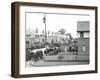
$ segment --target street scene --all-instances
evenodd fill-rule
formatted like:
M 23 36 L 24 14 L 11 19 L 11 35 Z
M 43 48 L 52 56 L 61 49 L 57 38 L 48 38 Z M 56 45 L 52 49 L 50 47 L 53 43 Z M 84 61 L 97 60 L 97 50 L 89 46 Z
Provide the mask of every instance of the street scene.
M 54 66 L 71 65 L 82 65 L 89 64 L 89 49 L 90 29 L 89 30 L 90 26 L 89 16 L 81 15 L 75 15 L 65 14 L 67 15 L 59 14 L 55 14 L 37 13 L 27 13 L 26 16 L 26 26 L 25 41 L 26 49 L 25 66 L 28 67 L 37 67 Z

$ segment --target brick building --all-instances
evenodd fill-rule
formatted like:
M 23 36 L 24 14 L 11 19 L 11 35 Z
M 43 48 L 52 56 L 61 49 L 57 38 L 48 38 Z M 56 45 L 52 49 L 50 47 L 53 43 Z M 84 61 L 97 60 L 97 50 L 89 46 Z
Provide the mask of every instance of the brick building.
M 90 37 L 89 39 L 90 35 L 90 22 L 88 21 L 78 21 L 77 24 L 77 32 L 78 36 L 77 34 L 78 38 L 78 44 L 77 42 L 78 48 L 78 54 L 89 55 L 89 41 Z

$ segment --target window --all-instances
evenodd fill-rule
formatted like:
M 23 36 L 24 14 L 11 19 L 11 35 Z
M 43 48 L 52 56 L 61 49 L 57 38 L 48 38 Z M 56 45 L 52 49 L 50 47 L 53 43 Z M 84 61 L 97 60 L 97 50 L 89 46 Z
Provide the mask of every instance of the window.
M 80 38 L 81 38 L 85 37 L 83 36 L 83 32 L 80 32 Z
M 90 35 L 89 32 L 81 32 L 77 34 L 77 38 L 89 38 Z
M 80 38 L 80 33 L 77 33 L 77 38 Z
M 84 38 L 89 38 L 90 35 L 89 32 L 84 32 Z
M 79 32 L 77 35 L 78 38 L 83 38 L 83 32 Z
M 86 51 L 86 46 L 83 46 L 82 49 L 84 51 Z

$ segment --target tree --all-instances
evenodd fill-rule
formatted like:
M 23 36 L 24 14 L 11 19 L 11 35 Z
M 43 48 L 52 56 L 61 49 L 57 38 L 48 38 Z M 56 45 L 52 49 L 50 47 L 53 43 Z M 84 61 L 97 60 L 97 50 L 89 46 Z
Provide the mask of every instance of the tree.
M 52 38 L 51 43 L 54 43 L 54 40 Z
M 68 39 L 71 39 L 69 40 L 73 39 L 71 34 L 69 33 L 66 34 L 66 35 Z
M 35 32 L 38 33 L 38 28 L 36 28 Z
M 48 34 L 50 34 L 50 31 L 48 31 Z
M 60 29 L 58 32 L 61 34 L 65 34 L 66 30 L 64 29 Z
M 52 36 L 54 33 L 55 32 L 52 32 Z
M 43 35 L 44 34 L 44 30 L 42 30 Z

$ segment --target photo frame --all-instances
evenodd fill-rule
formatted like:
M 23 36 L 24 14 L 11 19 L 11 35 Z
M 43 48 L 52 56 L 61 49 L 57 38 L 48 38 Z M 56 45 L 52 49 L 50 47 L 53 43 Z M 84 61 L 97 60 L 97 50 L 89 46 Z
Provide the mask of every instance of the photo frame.
M 97 73 L 97 22 L 97 7 L 95 6 L 88 6 L 74 5 L 54 4 L 39 3 L 23 2 L 13 2 L 11 5 L 11 76 L 16 78 L 31 77 L 49 76 L 66 75 L 78 74 L 93 73 Z

